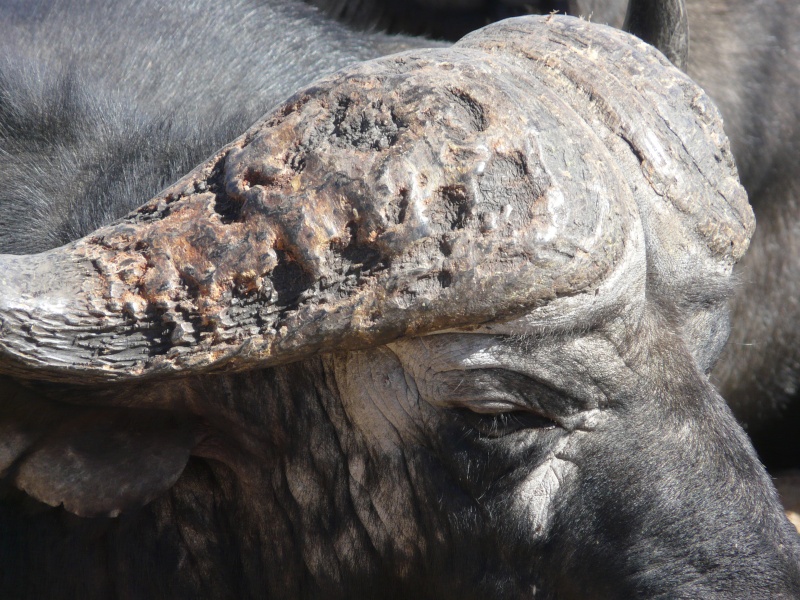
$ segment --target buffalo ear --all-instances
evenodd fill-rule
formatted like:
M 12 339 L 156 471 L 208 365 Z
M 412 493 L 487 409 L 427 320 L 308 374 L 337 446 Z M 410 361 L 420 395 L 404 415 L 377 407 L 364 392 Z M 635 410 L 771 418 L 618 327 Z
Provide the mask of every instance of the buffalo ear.
M 0 478 L 50 506 L 63 505 L 65 509 L 80 516 L 117 516 L 120 512 L 138 508 L 168 490 L 179 478 L 197 441 L 191 420 L 165 411 L 122 408 L 100 408 L 61 404 L 42 399 L 35 393 L 9 380 L 0 380 Z

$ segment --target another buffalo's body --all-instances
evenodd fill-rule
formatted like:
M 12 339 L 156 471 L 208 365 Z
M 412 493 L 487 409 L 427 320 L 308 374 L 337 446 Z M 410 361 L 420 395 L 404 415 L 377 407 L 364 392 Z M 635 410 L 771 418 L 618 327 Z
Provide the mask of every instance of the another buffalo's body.
M 723 2 L 688 2 L 689 17 L 696 23 L 692 32 L 693 48 L 688 73 L 704 87 L 720 107 L 742 182 L 748 193 L 758 224 L 749 252 L 736 270 L 740 283 L 732 303 L 732 328 L 730 341 L 711 377 L 755 441 L 763 460 L 776 468 L 796 468 L 800 463 L 797 431 L 800 426 L 800 403 L 798 399 L 798 303 L 800 279 L 798 199 L 800 195 L 800 153 L 797 146 L 800 132 L 800 108 L 796 101 L 800 88 L 800 6 L 791 2 L 745 2 L 730 0 Z
M 569 19 L 509 22 L 465 40 L 454 51 L 411 54 L 357 67 L 307 88 L 221 152 L 213 151 L 294 90 L 338 66 L 420 44 L 417 40 L 355 35 L 295 5 L 113 5 L 106 14 L 87 16 L 93 3 L 11 4 L 2 37 L 7 59 L 0 71 L 0 133 L 8 158 L 2 166 L 3 253 L 30 253 L 72 242 L 46 254 L 2 258 L 0 455 L 5 494 L 0 515 L 1 588 L 5 597 L 203 597 L 792 598 L 800 593 L 797 535 L 783 516 L 772 485 L 739 426 L 706 377 L 726 337 L 730 270 L 744 250 L 753 225 L 714 108 L 700 90 L 647 47 L 622 34 Z M 115 225 L 103 225 L 153 195 L 153 200 Z M 183 180 L 155 194 L 208 155 L 212 156 Z

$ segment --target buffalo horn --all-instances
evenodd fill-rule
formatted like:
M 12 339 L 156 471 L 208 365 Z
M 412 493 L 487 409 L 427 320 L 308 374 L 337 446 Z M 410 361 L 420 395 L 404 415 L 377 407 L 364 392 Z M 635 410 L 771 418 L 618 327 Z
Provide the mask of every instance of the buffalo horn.
M 402 337 L 513 319 L 564 299 L 600 308 L 604 300 L 604 280 L 623 280 L 620 270 L 639 268 L 658 246 L 671 266 L 690 254 L 727 273 L 747 246 L 753 219 L 737 179 L 717 114 L 703 92 L 651 50 L 622 33 L 568 17 L 547 16 L 509 20 L 470 35 L 451 48 L 414 51 L 355 65 L 299 92 L 197 168 L 124 219 L 58 249 L 29 256 L 0 255 L 0 372 L 17 377 L 85 383 L 267 367 L 330 351 L 371 347 Z

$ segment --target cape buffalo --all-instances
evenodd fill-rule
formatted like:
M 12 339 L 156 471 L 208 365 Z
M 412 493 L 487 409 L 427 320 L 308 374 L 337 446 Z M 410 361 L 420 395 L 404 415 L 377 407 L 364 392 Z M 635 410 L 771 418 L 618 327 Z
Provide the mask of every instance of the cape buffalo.
M 716 108 L 702 90 L 648 45 L 625 33 L 565 16 L 507 20 L 470 35 L 450 48 L 417 49 L 361 63 L 368 58 L 422 45 L 419 40 L 353 33 L 300 4 L 196 1 L 169 4 L 83 1 L 23 3 L 3 0 L 0 81 L 0 244 L 0 468 L 3 498 L 0 514 L 0 587 L 4 597 L 645 598 L 792 598 L 800 596 L 800 545 L 749 442 L 707 377 L 727 337 L 731 269 L 747 248 L 754 224 Z M 222 149 L 214 151 L 267 108 L 268 114 Z M 152 194 L 153 198 L 118 221 L 108 223 Z

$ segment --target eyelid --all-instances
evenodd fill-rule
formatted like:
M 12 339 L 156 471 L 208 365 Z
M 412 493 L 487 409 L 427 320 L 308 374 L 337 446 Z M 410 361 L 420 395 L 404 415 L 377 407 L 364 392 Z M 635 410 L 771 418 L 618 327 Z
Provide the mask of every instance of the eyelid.
M 444 389 L 440 398 L 443 404 L 452 408 L 463 407 L 480 414 L 493 414 L 521 410 L 531 410 L 530 403 L 526 402 L 511 390 L 499 389 L 498 385 L 487 385 L 458 385 Z
M 456 406 L 467 408 L 473 412 L 479 414 L 496 414 L 516 411 L 529 410 L 529 407 L 522 406 L 514 403 L 493 401 L 486 401 L 468 402 L 457 403 Z
M 461 422 L 468 427 L 470 431 L 482 439 L 497 439 L 523 433 L 529 434 L 535 430 L 537 431 L 563 429 L 558 422 L 544 415 L 531 411 L 516 410 L 512 411 L 486 414 L 477 413 L 465 407 L 454 408 L 454 413 Z

